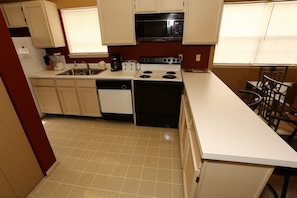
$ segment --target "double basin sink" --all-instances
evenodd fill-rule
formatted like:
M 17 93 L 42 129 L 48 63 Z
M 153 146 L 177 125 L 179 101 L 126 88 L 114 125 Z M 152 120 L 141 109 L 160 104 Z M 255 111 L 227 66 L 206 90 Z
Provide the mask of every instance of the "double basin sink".
M 68 70 L 58 74 L 59 75 L 70 75 L 74 76 L 79 75 L 95 75 L 100 73 L 106 69 L 71 69 L 69 70 Z

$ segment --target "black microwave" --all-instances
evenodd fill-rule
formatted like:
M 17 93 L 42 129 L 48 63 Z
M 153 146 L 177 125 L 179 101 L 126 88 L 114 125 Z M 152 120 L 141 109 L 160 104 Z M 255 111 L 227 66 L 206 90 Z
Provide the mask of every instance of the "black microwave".
M 138 41 L 159 41 L 182 40 L 183 32 L 184 17 L 184 13 L 160 13 L 156 14 L 135 14 L 135 18 L 136 40 Z

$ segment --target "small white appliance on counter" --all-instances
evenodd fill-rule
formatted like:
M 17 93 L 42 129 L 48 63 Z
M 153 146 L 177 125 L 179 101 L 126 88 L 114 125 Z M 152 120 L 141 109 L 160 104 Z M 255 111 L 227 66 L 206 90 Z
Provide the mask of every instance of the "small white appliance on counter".
M 133 60 L 129 60 L 129 61 L 122 62 L 122 70 L 125 72 L 134 72 L 138 70 L 140 66 L 139 62 L 138 64 L 137 61 Z

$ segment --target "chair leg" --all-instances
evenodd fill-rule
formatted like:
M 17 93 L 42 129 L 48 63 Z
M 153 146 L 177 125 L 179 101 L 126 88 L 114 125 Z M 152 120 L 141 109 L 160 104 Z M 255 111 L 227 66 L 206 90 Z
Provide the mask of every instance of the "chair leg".
M 279 198 L 277 193 L 273 187 L 268 183 L 267 182 L 267 186 L 269 190 L 270 190 L 273 195 L 274 198 Z
M 290 176 L 285 176 L 283 187 L 282 194 L 281 193 L 281 198 L 286 198 L 286 195 L 288 187 Z

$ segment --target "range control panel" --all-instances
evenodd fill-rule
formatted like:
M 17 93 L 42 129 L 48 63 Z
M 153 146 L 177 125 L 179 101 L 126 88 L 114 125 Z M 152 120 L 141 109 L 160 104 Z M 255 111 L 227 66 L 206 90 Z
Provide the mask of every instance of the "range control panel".
M 181 58 L 177 57 L 140 57 L 140 63 L 151 64 L 181 64 Z

